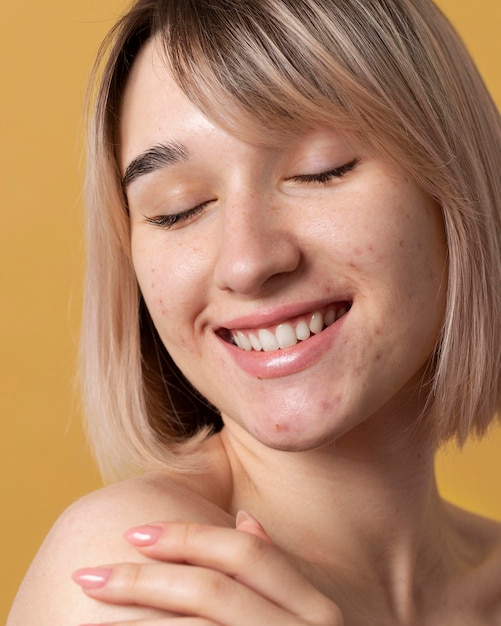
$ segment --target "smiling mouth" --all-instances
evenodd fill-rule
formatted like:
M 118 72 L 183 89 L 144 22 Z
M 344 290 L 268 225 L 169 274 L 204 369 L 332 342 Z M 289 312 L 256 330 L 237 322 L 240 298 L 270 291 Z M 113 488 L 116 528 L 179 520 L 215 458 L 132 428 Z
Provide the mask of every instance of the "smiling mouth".
M 308 340 L 311 336 L 319 334 L 344 316 L 351 308 L 351 302 L 337 302 L 326 307 L 322 310 L 318 310 L 280 324 L 265 328 L 243 329 L 234 330 L 222 328 L 216 333 L 225 341 L 234 345 L 240 349 L 248 352 L 253 351 L 260 351 L 269 352 L 292 347 L 298 343 Z

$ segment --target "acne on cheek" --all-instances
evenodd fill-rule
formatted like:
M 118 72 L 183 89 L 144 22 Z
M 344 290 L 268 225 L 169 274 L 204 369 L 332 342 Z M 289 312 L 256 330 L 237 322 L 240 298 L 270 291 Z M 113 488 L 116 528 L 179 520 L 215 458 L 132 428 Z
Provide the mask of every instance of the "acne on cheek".
M 158 308 L 160 311 L 160 312 L 163 317 L 167 317 L 167 310 L 165 306 L 164 302 L 162 298 L 159 298 L 158 301 Z
M 389 255 L 387 249 L 379 251 L 376 248 L 371 242 L 365 246 L 357 246 L 348 252 L 346 263 L 350 268 L 356 271 L 364 271 L 364 267 L 368 262 L 375 263 L 385 262 Z
M 336 410 L 340 406 L 342 399 L 341 393 L 330 400 L 323 400 L 321 403 L 321 409 L 323 413 L 329 414 Z

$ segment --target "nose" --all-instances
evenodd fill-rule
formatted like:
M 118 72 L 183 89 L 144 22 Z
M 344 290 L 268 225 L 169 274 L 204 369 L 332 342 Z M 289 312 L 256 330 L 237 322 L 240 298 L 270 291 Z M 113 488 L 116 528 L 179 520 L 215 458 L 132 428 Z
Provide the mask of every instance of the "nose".
M 293 272 L 299 267 L 301 260 L 301 252 L 293 224 L 287 217 L 285 210 L 271 206 L 269 202 L 261 198 L 230 205 L 222 214 L 223 223 L 214 274 L 215 284 L 219 289 L 245 295 L 261 294 L 272 285 L 276 285 L 277 279 Z

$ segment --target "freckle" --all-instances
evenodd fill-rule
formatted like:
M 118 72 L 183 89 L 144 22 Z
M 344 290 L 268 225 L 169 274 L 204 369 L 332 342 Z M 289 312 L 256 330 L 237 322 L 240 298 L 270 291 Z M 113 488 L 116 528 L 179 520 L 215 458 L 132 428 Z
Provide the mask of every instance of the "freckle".
M 381 353 L 377 353 L 375 357 L 375 361 L 377 362 L 380 361 L 382 356 Z
M 404 246 L 404 240 L 400 240 L 399 243 L 399 245 L 402 249 Z

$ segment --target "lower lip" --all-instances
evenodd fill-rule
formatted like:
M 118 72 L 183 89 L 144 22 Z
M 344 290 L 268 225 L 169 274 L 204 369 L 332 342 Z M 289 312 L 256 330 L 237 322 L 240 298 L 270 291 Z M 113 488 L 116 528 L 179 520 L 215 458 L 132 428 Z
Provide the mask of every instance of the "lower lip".
M 266 352 L 262 351 L 245 351 L 221 339 L 220 340 L 238 367 L 251 376 L 260 379 L 269 379 L 283 377 L 298 373 L 310 367 L 320 360 L 326 352 L 331 349 L 346 318 L 349 312 L 318 334 L 312 335 L 309 339 L 299 342 L 293 347 Z

